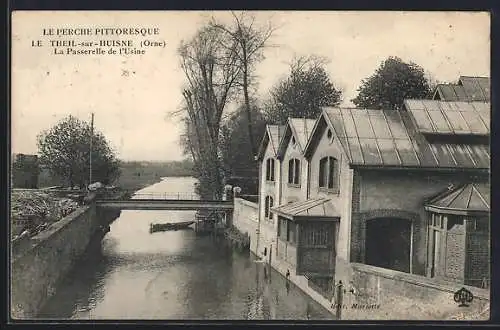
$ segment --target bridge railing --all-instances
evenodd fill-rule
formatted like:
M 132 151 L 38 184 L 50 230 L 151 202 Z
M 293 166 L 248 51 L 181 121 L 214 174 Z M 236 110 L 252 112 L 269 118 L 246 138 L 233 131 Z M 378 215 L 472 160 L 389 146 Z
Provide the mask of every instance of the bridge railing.
M 131 199 L 146 199 L 167 200 L 200 200 L 199 196 L 194 193 L 178 192 L 141 192 L 132 194 Z

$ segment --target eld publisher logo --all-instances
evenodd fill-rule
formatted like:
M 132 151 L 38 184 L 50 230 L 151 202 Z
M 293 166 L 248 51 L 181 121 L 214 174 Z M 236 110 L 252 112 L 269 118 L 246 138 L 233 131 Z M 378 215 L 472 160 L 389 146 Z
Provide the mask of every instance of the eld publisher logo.
M 459 303 L 459 307 L 468 307 L 469 305 L 473 300 L 473 294 L 468 290 L 462 287 L 461 289 L 454 293 L 454 301 L 458 303 Z

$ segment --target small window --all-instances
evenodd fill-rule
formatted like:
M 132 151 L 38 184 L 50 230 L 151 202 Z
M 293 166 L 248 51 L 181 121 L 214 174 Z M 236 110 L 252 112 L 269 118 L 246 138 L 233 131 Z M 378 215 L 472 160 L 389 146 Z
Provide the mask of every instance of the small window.
M 296 159 L 290 159 L 288 163 L 288 183 L 291 184 L 299 185 L 300 183 L 300 160 Z
M 329 129 L 328 128 L 327 134 L 327 138 L 330 139 L 331 139 L 333 135 L 331 130 Z
M 292 136 L 291 141 L 292 145 L 295 145 L 296 144 L 295 137 Z
M 447 230 L 451 230 L 455 225 L 462 225 L 464 224 L 464 220 L 462 216 L 452 215 L 448 215 L 447 218 Z
M 273 158 L 268 158 L 266 161 L 266 180 L 269 181 L 275 181 L 275 162 Z
M 319 187 L 329 189 L 338 189 L 337 179 L 338 181 L 338 167 L 337 160 L 332 157 L 325 157 L 320 160 L 319 169 Z
M 273 198 L 270 196 L 266 196 L 265 201 L 265 208 L 264 210 L 265 214 L 264 216 L 266 220 L 272 220 L 273 216 L 271 209 L 273 206 Z

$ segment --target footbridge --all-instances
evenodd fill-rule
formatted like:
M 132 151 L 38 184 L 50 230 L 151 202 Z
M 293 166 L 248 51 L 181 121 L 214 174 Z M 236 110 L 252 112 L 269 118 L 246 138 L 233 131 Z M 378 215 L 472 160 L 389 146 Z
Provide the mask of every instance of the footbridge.
M 195 194 L 185 193 L 156 192 L 152 193 L 134 193 L 130 199 L 112 199 L 100 198 L 96 199 L 96 206 L 107 208 L 111 208 L 123 210 L 191 210 L 196 211 L 200 210 L 221 211 L 233 211 L 233 201 L 223 200 L 202 200 Z

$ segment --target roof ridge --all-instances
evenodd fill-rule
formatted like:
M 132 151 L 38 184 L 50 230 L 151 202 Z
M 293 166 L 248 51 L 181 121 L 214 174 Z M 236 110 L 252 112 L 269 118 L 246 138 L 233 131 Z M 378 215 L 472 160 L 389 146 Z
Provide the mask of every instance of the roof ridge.
M 489 202 L 488 204 L 481 194 L 477 189 L 474 183 L 470 184 L 472 185 L 472 189 L 474 189 L 481 200 L 489 209 L 490 207 Z
M 474 189 L 473 185 L 469 185 L 471 186 L 470 188 L 470 192 L 468 198 L 468 200 L 466 202 L 466 208 L 469 209 L 470 203 Z
M 454 192 L 457 192 L 455 196 L 450 201 L 447 205 L 448 208 L 458 197 L 465 189 L 467 185 L 465 184 L 455 190 Z
M 468 78 L 482 78 L 491 79 L 490 76 L 473 76 L 465 75 L 461 75 L 460 74 L 459 79 L 463 77 Z

